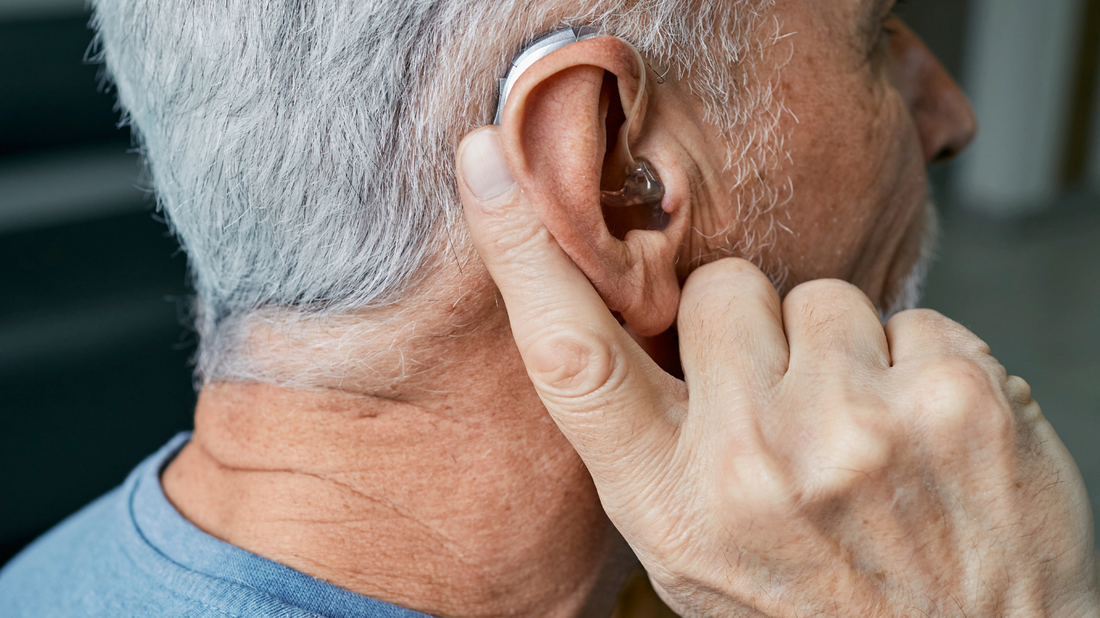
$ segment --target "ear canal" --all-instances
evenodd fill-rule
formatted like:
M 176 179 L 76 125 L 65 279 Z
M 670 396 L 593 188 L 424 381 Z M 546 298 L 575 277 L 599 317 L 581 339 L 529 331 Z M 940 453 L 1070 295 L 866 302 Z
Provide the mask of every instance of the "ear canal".
M 619 139 L 616 148 L 624 155 L 627 162 L 624 176 L 625 180 L 622 188 L 616 191 L 601 191 L 601 201 L 604 206 L 618 208 L 647 206 L 658 212 L 665 193 L 664 185 L 650 163 L 644 159 L 635 159 L 631 154 L 629 142 L 631 129 L 646 91 L 647 81 L 647 67 L 639 51 L 630 42 L 624 41 L 634 54 L 637 62 L 640 76 L 638 92 L 619 132 Z
M 632 164 L 628 163 L 623 187 L 617 191 L 601 191 L 601 202 L 608 207 L 619 208 L 641 206 L 660 207 L 665 193 L 665 189 L 656 172 L 647 160 L 640 158 L 635 160 Z

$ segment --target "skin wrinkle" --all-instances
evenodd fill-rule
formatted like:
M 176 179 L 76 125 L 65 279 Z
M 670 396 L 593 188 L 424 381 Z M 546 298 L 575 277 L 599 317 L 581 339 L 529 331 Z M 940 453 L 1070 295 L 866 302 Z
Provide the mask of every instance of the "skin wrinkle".
M 459 548 L 455 547 L 448 537 L 440 532 L 436 527 L 399 508 L 396 504 L 382 500 L 364 493 L 350 484 L 339 481 L 328 475 L 292 470 L 260 470 L 244 468 L 236 468 L 225 466 L 225 468 L 234 472 L 255 473 L 281 473 L 315 478 L 324 482 L 335 485 L 345 491 L 349 492 L 362 499 L 385 508 L 421 530 L 438 543 L 437 547 L 441 547 L 450 552 L 451 556 L 466 567 L 484 571 L 480 565 L 471 561 L 467 560 Z M 362 517 L 345 520 L 313 520 L 301 517 L 289 518 L 285 520 L 300 523 L 331 525 L 345 525 L 349 523 L 369 521 L 370 515 L 364 513 Z
M 243 466 L 232 466 L 214 457 L 213 461 L 219 466 L 225 469 L 236 471 L 271 473 L 285 473 L 301 475 L 312 477 L 327 483 L 332 483 L 345 490 L 350 491 L 356 495 L 392 510 L 399 515 L 426 527 L 435 536 L 436 534 L 430 526 L 398 508 L 393 503 L 379 500 L 371 496 L 365 495 L 352 486 L 335 479 L 330 475 L 305 472 L 298 470 L 283 470 L 267 469 L 259 470 Z M 448 545 L 444 536 L 438 535 L 436 538 L 442 542 L 444 546 L 456 552 L 456 556 L 461 556 L 461 551 Z
M 173 173 L 159 175 L 169 216 L 182 218 L 178 233 L 226 243 L 186 227 L 189 214 L 235 229 L 232 243 L 262 244 L 266 226 L 277 221 L 291 240 L 276 247 L 279 266 L 257 258 L 248 265 L 266 280 L 235 280 L 238 254 L 224 261 L 199 245 L 191 255 L 210 330 L 203 330 L 206 380 L 196 422 L 196 440 L 210 441 L 217 454 L 237 456 L 242 446 L 280 470 L 347 471 L 340 479 L 354 492 L 392 506 L 405 532 L 387 528 L 386 538 L 365 538 L 360 529 L 315 531 L 305 521 L 358 521 L 352 506 L 281 485 L 267 498 L 274 503 L 311 504 L 324 516 L 301 519 L 304 529 L 291 530 L 314 543 L 294 553 L 290 566 L 372 596 L 443 615 L 537 614 L 537 609 L 565 616 L 587 601 L 593 582 L 609 576 L 612 555 L 621 548 L 586 469 L 546 414 L 516 351 L 501 299 L 456 217 L 451 175 L 457 136 L 480 123 L 495 102 L 495 80 L 512 54 L 535 36 L 567 22 L 601 24 L 643 49 L 650 64 L 669 66 L 643 132 L 667 180 L 673 171 L 685 168 L 674 189 L 682 191 L 685 240 L 671 258 L 680 281 L 698 264 L 725 255 L 751 255 L 787 290 L 808 279 L 857 272 L 853 260 L 876 262 L 858 284 L 882 307 L 891 299 L 879 292 L 893 285 L 878 261 L 897 262 L 898 251 L 875 255 L 869 235 L 911 233 L 910 226 L 875 227 L 920 217 L 924 202 L 875 182 L 887 164 L 905 178 L 924 163 L 880 146 L 904 137 L 896 124 L 909 101 L 881 97 L 868 101 L 869 87 L 891 88 L 862 64 L 847 37 L 855 14 L 837 9 L 837 1 L 702 2 L 699 11 L 672 10 L 683 2 L 638 2 L 639 12 L 657 7 L 646 19 L 615 15 L 613 3 L 483 3 L 478 18 L 514 25 L 486 38 L 460 11 L 466 0 L 434 2 L 432 14 L 417 22 L 423 3 L 350 3 L 381 12 L 379 24 L 399 13 L 431 33 L 407 38 L 361 21 L 347 21 L 373 48 L 302 14 L 297 23 L 338 38 L 327 53 L 347 54 L 340 62 L 356 63 L 357 50 L 370 49 L 378 75 L 362 80 L 364 68 L 335 66 L 330 77 L 317 49 L 281 50 L 270 61 L 304 55 L 307 69 L 288 72 L 303 100 L 277 100 L 281 122 L 334 94 L 324 86 L 308 93 L 308 77 L 357 80 L 355 88 L 370 82 L 374 97 L 362 101 L 354 88 L 339 102 L 357 115 L 318 119 L 325 147 L 291 126 L 292 142 L 240 162 L 240 169 L 211 169 L 214 180 L 195 177 L 197 166 L 185 165 L 189 184 L 172 187 Z M 107 25 L 127 10 L 175 15 L 181 0 L 96 0 L 111 70 L 125 84 L 124 105 L 159 90 L 136 87 L 143 67 L 126 66 L 132 50 L 113 38 L 127 30 Z M 186 484 L 187 450 L 164 473 L 165 494 L 202 528 L 232 540 L 243 532 L 218 527 L 224 507 Z M 248 138 L 270 134 L 253 109 L 242 109 L 241 118 L 256 125 L 216 130 L 231 161 Z M 157 143 L 157 118 L 144 117 L 150 156 L 170 171 L 185 153 Z M 262 179 L 249 166 L 274 164 L 287 183 L 274 183 L 271 202 L 247 194 Z M 329 566 L 393 562 L 393 574 L 371 581 Z M 229 202 L 173 201 L 208 182 L 227 190 Z M 261 555 L 297 549 L 291 540 L 269 545 L 261 531 L 250 532 L 248 548 Z M 227 22 L 278 40 L 279 24 L 249 25 L 257 16 L 230 16 Z M 356 247 L 393 235 L 370 247 L 385 258 L 374 262 L 359 253 L 348 257 L 346 227 Z M 410 559 L 434 546 L 459 548 L 462 560 L 445 551 L 413 569 Z M 347 141 L 340 131 L 374 131 L 372 123 L 382 123 L 378 143 Z M 416 273 L 401 287 L 388 267 L 398 263 Z M 257 55 L 241 66 L 262 64 L 267 49 L 244 44 L 242 53 Z M 431 241 L 401 235 L 417 225 L 430 223 Z M 367 179 L 328 193 L 339 175 Z M 553 323 L 558 299 L 547 298 L 542 323 Z M 385 218 L 408 206 L 416 225 Z M 439 578 L 432 595 L 408 593 L 425 590 L 424 572 Z M 249 296 L 255 283 L 271 294 L 255 305 Z M 222 19 L 218 9 L 200 2 L 198 14 Z M 305 229 L 297 206 L 316 207 Z M 228 496 L 246 480 L 223 478 Z M 417 63 L 434 53 L 430 68 L 415 76 Z M 387 92 L 407 97 L 400 106 L 386 103 Z M 203 117 L 190 144 L 203 144 Z M 184 67 L 190 59 L 186 39 L 178 56 Z M 689 120 L 680 125 L 656 124 L 654 118 Z M 315 282 L 304 269 L 324 267 Z M 376 169 L 342 169 L 343 161 Z M 475 572 L 477 582 L 462 579 L 462 570 Z M 714 453 L 686 453 L 685 457 L 716 457 Z
M 757 90 L 767 92 L 759 97 L 759 101 L 774 101 L 773 105 L 766 106 L 753 102 L 749 106 L 761 108 L 751 116 L 758 118 L 771 118 L 769 123 L 750 122 L 716 127 L 717 135 L 733 135 L 735 141 L 728 151 L 725 172 L 734 171 L 736 180 L 730 183 L 727 190 L 731 194 L 741 191 L 748 185 L 747 178 L 752 177 L 758 186 L 750 186 L 751 204 L 766 204 L 763 208 L 754 207 L 744 212 L 739 192 L 737 199 L 737 214 L 725 227 L 710 234 L 700 234 L 707 240 L 722 238 L 724 242 L 699 249 L 690 263 L 693 268 L 713 260 L 734 255 L 744 256 L 763 268 L 777 287 L 782 287 L 786 278 L 786 266 L 779 262 L 766 262 L 762 257 L 775 242 L 775 209 L 779 201 L 778 193 L 764 180 L 769 174 L 765 171 L 779 160 L 790 159 L 789 153 L 775 154 L 774 150 L 782 148 L 784 140 L 773 136 L 776 127 L 782 119 L 787 107 L 774 95 L 774 83 L 779 81 L 782 68 L 793 58 L 794 51 L 792 43 L 790 59 L 776 64 L 772 81 Z M 731 243 L 729 238 L 737 227 L 750 228 L 762 215 L 769 218 L 768 228 L 760 238 L 752 231 L 740 235 L 740 239 Z M 772 38 L 772 47 L 787 37 L 778 35 L 783 29 L 777 16 L 772 16 L 776 34 Z M 786 182 L 791 188 L 790 195 L 784 205 L 793 198 L 793 184 L 789 177 Z M 719 121 L 718 117 L 708 112 L 708 119 Z M 738 125 L 750 127 L 738 129 Z M 761 60 L 765 57 L 761 49 Z

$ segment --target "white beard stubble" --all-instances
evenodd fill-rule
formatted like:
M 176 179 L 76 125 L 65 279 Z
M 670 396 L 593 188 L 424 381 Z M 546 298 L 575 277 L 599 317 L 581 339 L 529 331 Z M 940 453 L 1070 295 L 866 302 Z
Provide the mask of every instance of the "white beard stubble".
M 919 257 L 909 273 L 899 281 L 888 301 L 886 308 L 879 308 L 880 318 L 884 326 L 895 315 L 904 311 L 915 309 L 919 306 L 923 293 L 925 281 L 930 267 L 936 256 L 939 238 L 939 216 L 934 201 L 929 198 L 925 207 L 925 225 L 922 237 Z

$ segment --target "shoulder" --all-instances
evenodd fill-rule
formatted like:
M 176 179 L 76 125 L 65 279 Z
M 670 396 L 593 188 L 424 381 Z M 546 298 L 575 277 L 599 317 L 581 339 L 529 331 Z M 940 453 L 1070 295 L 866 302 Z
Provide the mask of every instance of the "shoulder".
M 0 618 L 78 617 L 111 618 L 183 617 L 194 618 L 316 618 L 335 612 L 338 616 L 422 616 L 338 588 L 210 537 L 184 519 L 166 499 L 159 483 L 160 470 L 189 438 L 183 433 L 137 467 L 122 486 L 106 494 L 43 535 L 0 570 Z
M 26 548 L 0 571 L 0 615 L 5 618 L 56 617 L 135 618 L 184 616 L 198 618 L 250 618 L 261 615 L 284 616 L 282 611 L 254 613 L 249 602 L 234 603 L 233 583 L 199 575 L 174 562 L 149 543 L 135 523 L 133 497 L 143 475 L 154 474 L 163 461 L 178 449 L 184 440 L 177 438 L 134 470 L 123 485 L 104 495 L 56 526 Z
M 105 495 L 70 517 L 38 539 L 12 560 L 0 573 L 0 614 L 13 617 L 34 616 L 140 616 L 205 615 L 161 586 L 144 570 L 128 547 L 128 535 L 137 532 L 128 529 L 127 503 L 124 488 L 120 487 Z

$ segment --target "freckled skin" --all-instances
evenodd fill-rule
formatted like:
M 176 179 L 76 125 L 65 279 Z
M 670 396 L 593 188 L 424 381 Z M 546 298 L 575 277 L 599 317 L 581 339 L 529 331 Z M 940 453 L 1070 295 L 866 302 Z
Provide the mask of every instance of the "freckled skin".
M 878 35 L 883 22 L 873 19 L 874 33 L 855 25 L 866 21 L 867 6 L 857 2 L 805 2 L 782 0 L 776 7 L 783 33 L 794 33 L 775 45 L 756 71 L 768 76 L 779 62 L 777 93 L 791 113 L 784 116 L 779 133 L 787 135 L 786 149 L 792 158 L 770 174 L 773 186 L 791 182 L 794 197 L 773 216 L 791 231 L 779 230 L 773 246 L 762 255 L 762 264 L 789 268 L 781 293 L 800 283 L 819 278 L 842 278 L 859 286 L 880 308 L 888 304 L 899 281 L 908 273 L 918 258 L 928 192 L 925 168 L 942 152 L 958 153 L 974 137 L 975 121 L 964 96 L 923 44 L 896 18 L 885 20 L 885 27 L 894 32 Z M 731 174 L 723 175 L 706 200 L 712 211 L 696 216 L 701 237 L 684 249 L 683 262 L 701 253 L 723 258 L 722 237 L 706 239 L 727 228 L 739 229 L 734 203 L 739 191 Z M 720 156 L 729 145 L 710 130 L 708 148 L 713 153 L 705 166 L 721 170 Z M 766 217 L 756 224 L 755 234 L 763 235 L 771 220 Z M 705 152 L 696 152 L 697 158 L 707 160 Z
M 472 259 L 411 291 L 400 316 L 365 311 L 356 350 L 338 350 L 341 379 L 308 391 L 269 385 L 222 383 L 205 385 L 199 400 L 194 438 L 162 475 L 166 495 L 187 518 L 212 535 L 347 589 L 433 614 L 452 616 L 548 616 L 607 615 L 631 552 L 608 520 L 588 470 L 546 412 L 522 362 L 499 292 L 482 262 Z M 774 11 L 785 31 L 799 33 L 780 42 L 762 64 L 786 61 L 778 91 L 800 121 L 783 117 L 791 158 L 763 182 L 794 184 L 788 228 L 763 259 L 790 267 L 786 288 L 815 277 L 849 278 L 878 303 L 914 260 L 925 193 L 924 164 L 946 149 L 961 150 L 973 132 L 973 119 L 960 93 L 915 38 L 901 28 L 885 55 L 905 59 L 904 66 L 870 65 L 856 42 L 857 3 L 850 0 L 778 0 Z M 652 89 L 635 149 L 661 169 L 671 221 L 668 243 L 636 243 L 642 275 L 621 265 L 637 256 L 611 250 L 612 241 L 587 235 L 604 222 L 598 201 L 603 132 L 593 112 L 590 133 L 567 144 L 562 131 L 577 127 L 567 116 L 585 112 L 548 97 L 530 141 L 547 149 L 527 148 L 529 168 L 561 197 L 575 195 L 569 210 L 542 204 L 543 224 L 555 226 L 555 245 L 587 258 L 572 263 L 589 269 L 589 282 L 627 307 L 664 304 L 676 310 L 675 278 L 698 265 L 697 256 L 755 231 L 738 226 L 731 177 L 720 175 L 729 145 L 701 122 L 682 85 L 671 82 Z M 564 49 L 562 55 L 592 53 L 575 66 L 607 66 L 622 82 L 634 72 L 633 56 L 592 39 Z M 272 337 L 257 337 L 257 354 L 302 359 L 325 353 L 305 328 L 286 343 L 309 351 L 296 357 L 279 348 L 260 350 Z M 602 80 L 598 72 L 585 87 L 559 74 L 557 83 L 599 112 Z M 675 341 L 650 340 L 644 346 L 654 357 L 678 358 Z M 541 322 L 551 321 L 563 298 L 549 294 L 539 297 Z M 667 275 L 674 292 L 645 295 L 645 287 Z M 554 171 L 571 166 L 579 172 L 554 185 Z M 549 234 L 545 228 L 528 242 L 536 243 Z M 401 328 L 416 324 L 416 337 Z

